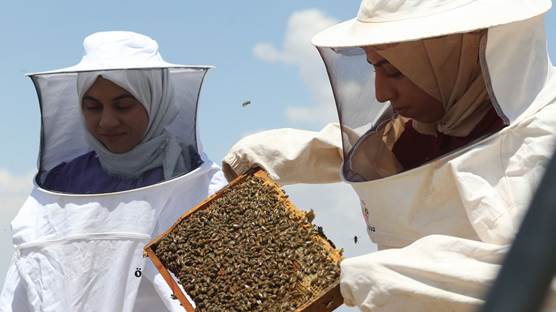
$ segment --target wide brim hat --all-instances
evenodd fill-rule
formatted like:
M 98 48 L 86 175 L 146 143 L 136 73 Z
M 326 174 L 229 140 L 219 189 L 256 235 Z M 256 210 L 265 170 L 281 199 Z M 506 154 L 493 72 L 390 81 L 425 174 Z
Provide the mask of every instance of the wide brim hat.
M 313 37 L 312 42 L 314 46 L 336 48 L 375 45 L 409 41 L 458 33 L 463 33 L 524 20 L 543 14 L 551 8 L 551 0 L 429 0 L 425 1 L 407 0 L 363 0 L 356 18 L 338 24 L 322 31 Z
M 81 60 L 78 64 L 68 67 L 52 70 L 26 74 L 30 76 L 49 74 L 74 73 L 78 72 L 111 70 L 140 69 L 175 68 L 209 69 L 214 67 L 210 65 L 183 65 L 166 62 L 159 53 L 159 47 L 156 41 L 147 36 L 138 33 L 127 31 L 106 31 L 92 34 L 86 37 L 83 43 L 84 50 L 84 54 Z

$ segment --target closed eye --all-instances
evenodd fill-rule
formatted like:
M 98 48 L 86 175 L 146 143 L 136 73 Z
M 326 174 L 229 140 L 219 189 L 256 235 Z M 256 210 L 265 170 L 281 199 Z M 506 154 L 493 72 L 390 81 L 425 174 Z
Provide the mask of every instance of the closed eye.
M 396 78 L 402 76 L 402 74 L 399 70 L 389 63 L 387 63 L 383 65 L 382 68 L 384 71 L 386 76 L 392 78 Z
M 118 100 L 113 103 L 114 107 L 119 110 L 127 110 L 132 108 L 136 106 L 141 104 L 134 98 L 132 97 L 127 97 Z
M 85 97 L 82 102 L 82 108 L 83 110 L 92 111 L 98 111 L 102 110 L 102 105 L 95 100 L 90 98 L 87 98 Z

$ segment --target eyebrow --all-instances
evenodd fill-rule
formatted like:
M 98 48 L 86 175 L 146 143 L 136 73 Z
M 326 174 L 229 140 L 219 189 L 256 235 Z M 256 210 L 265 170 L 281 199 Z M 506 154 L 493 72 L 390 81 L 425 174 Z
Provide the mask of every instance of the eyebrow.
M 97 99 L 93 97 L 88 95 L 84 95 L 82 100 L 90 100 L 95 102 L 99 102 L 98 99 Z
M 112 101 L 115 101 L 120 100 L 126 98 L 135 98 L 130 94 L 126 93 L 118 96 L 112 99 Z M 88 99 L 86 100 L 91 100 L 96 102 L 100 102 L 98 99 L 89 95 L 84 95 L 83 98 L 83 100 Z
M 135 97 L 130 94 L 126 94 L 128 93 L 121 95 L 116 97 L 111 100 L 114 101 L 115 101 L 126 98 L 130 98 L 135 99 Z

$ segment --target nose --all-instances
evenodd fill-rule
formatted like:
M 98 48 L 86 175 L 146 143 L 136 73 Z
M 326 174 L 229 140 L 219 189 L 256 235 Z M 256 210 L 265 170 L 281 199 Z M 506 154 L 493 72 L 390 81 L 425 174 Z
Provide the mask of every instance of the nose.
M 387 101 L 392 100 L 395 96 L 396 92 L 393 86 L 388 77 L 378 69 L 375 74 L 375 96 L 378 102 L 383 103 Z
M 104 129 L 108 129 L 117 127 L 119 125 L 119 121 L 115 113 L 110 109 L 103 109 L 101 117 L 99 123 L 99 127 Z

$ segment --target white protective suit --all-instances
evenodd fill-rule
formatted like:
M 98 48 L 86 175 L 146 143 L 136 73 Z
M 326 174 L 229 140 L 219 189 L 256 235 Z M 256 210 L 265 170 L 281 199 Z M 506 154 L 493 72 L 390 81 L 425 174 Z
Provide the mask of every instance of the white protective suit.
M 159 54 L 156 42 L 145 36 L 128 32 L 107 32 L 91 35 L 85 42 L 85 55 L 79 65 L 55 71 L 30 75 L 38 89 L 43 121 L 39 170 L 33 190 L 12 222 L 13 239 L 15 254 L 0 296 L 0 311 L 88 311 L 114 312 L 129 311 L 184 311 L 178 301 L 171 298 L 172 291 L 149 260 L 142 255 L 145 244 L 171 226 L 179 216 L 225 185 L 226 181 L 219 167 L 209 160 L 202 151 L 195 122 L 199 91 L 205 74 L 210 67 L 175 65 L 164 62 Z M 92 149 L 83 138 L 84 129 L 77 98 L 76 73 L 80 71 L 142 69 L 167 69 L 176 91 L 175 96 L 180 109 L 167 130 L 178 135 L 186 133 L 182 140 L 191 142 L 203 162 L 199 166 L 172 179 L 152 185 L 120 192 L 99 194 L 65 194 L 42 189 L 39 175 L 61 162 L 75 157 Z
M 351 146 L 337 124 L 330 124 L 318 133 L 292 129 L 271 130 L 246 137 L 235 145 L 224 159 L 223 168 L 228 179 L 254 164 L 261 166 L 282 184 L 338 182 L 342 179 L 353 187 L 361 201 L 362 214 L 368 226 L 369 237 L 378 245 L 379 251 L 359 257 L 345 259 L 342 263 L 341 288 L 346 304 L 357 306 L 363 311 L 383 312 L 406 311 L 472 311 L 480 305 L 487 289 L 498 271 L 501 259 L 509 246 L 536 187 L 553 152 L 556 134 L 556 71 L 548 57 L 542 14 L 550 7 L 550 1 L 511 1 L 512 5 L 530 7 L 520 12 L 525 15 L 512 21 L 496 21 L 488 26 L 488 40 L 481 53 L 481 63 L 492 104 L 508 126 L 496 133 L 411 170 L 384 178 L 363 182 L 350 181 L 346 175 Z M 381 104 L 369 104 L 372 92 L 355 93 L 352 80 L 351 89 L 339 89 L 337 75 L 343 73 L 326 57 L 339 51 L 320 34 L 313 39 L 325 61 L 332 83 L 341 121 L 346 125 L 345 108 L 358 103 L 338 103 L 343 97 L 356 100 L 363 97 L 362 107 Z M 364 0 L 359 14 L 386 14 L 391 10 L 416 6 L 415 11 L 424 19 L 418 23 L 426 23 L 426 18 L 436 19 L 435 13 L 425 14 L 418 7 L 449 5 L 449 9 L 439 11 L 455 18 L 463 2 L 475 4 L 482 1 L 400 1 L 394 2 Z M 352 20 L 330 28 L 340 46 L 361 45 L 340 34 L 340 28 L 349 29 L 357 40 L 369 40 L 374 35 L 386 38 L 376 44 L 403 40 L 388 38 L 389 32 L 376 32 L 369 35 Z M 446 29 L 438 26 L 422 38 L 481 29 L 484 21 L 482 13 L 477 19 L 478 27 L 454 30 L 448 21 Z M 406 40 L 420 39 L 419 34 L 412 29 Z M 556 311 L 556 303 L 552 298 L 545 309 Z M 375 126 L 385 108 L 376 109 Z M 472 25 L 473 18 L 458 16 Z M 502 2 L 491 1 L 495 7 Z M 400 24 L 410 20 L 401 18 Z M 368 127 L 359 134 L 368 133 Z

